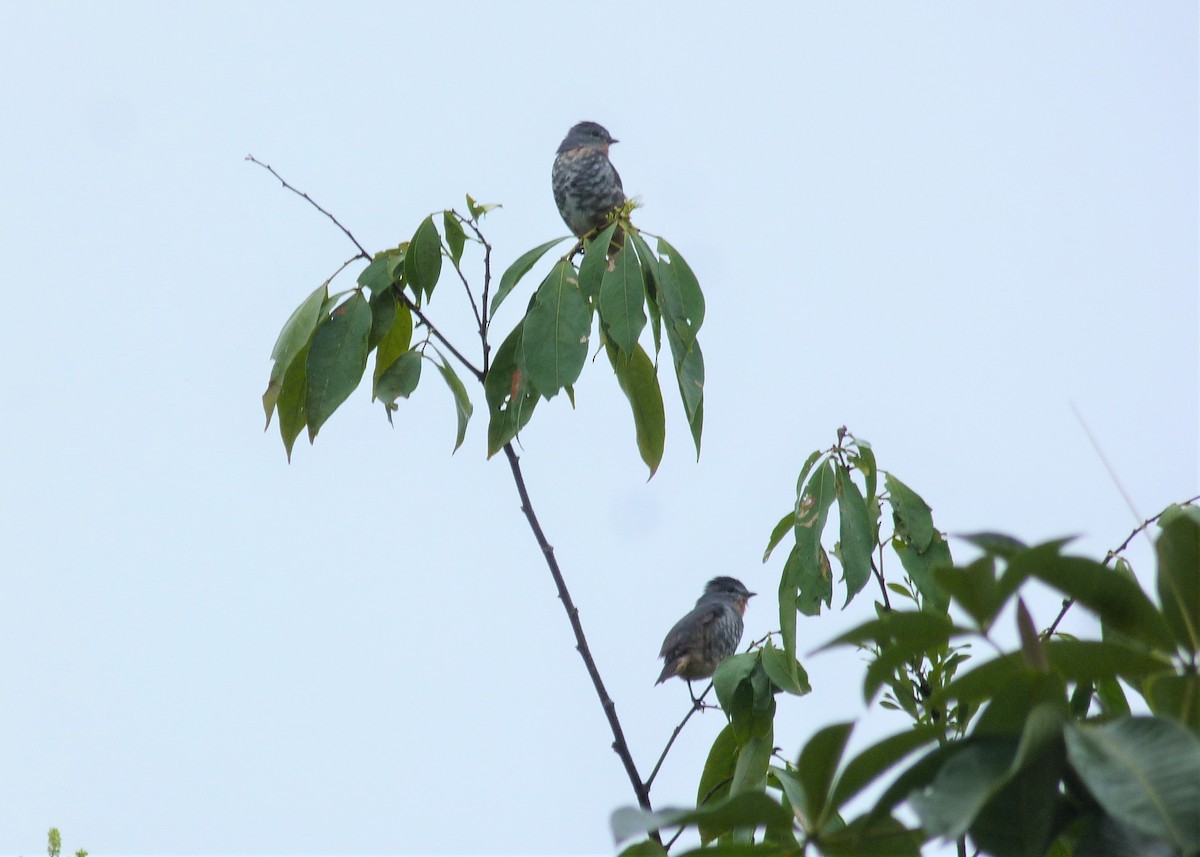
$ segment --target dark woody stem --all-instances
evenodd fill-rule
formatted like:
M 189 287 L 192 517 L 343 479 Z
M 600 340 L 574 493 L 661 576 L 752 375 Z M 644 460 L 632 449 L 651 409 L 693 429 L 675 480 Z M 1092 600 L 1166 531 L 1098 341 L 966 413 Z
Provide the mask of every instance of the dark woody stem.
M 522 504 L 521 508 L 541 549 L 576 639 L 576 648 L 583 660 L 614 737 L 613 748 L 621 760 L 641 808 L 651 810 L 648 785 L 641 780 L 627 743 L 613 702 L 607 691 L 589 648 L 577 609 L 574 604 L 554 554 L 554 550 L 546 538 L 532 506 L 519 462 L 519 458 L 510 441 L 504 448 Z M 657 841 L 659 835 L 652 834 Z

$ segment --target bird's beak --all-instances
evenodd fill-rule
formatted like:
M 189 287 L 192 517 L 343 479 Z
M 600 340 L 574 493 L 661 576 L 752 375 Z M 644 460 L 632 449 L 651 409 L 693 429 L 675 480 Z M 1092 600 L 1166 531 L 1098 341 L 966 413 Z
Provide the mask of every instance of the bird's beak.
M 621 142 L 617 139 L 611 139 L 610 141 L 610 145 L 613 144 Z
M 750 597 L 754 597 L 758 593 L 750 592 L 746 596 L 748 600 Z

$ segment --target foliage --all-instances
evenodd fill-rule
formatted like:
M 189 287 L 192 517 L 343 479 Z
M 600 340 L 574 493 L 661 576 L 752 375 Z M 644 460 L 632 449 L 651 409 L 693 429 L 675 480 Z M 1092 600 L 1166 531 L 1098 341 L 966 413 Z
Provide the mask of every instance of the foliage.
M 61 847 L 61 836 L 60 831 L 56 828 L 49 828 L 48 835 L 47 853 L 48 857 L 60 857 Z M 85 849 L 80 849 L 75 852 L 75 857 L 87 857 L 88 853 Z
M 930 838 L 969 840 L 977 852 L 1005 857 L 1200 853 L 1200 680 L 1196 661 L 1200 624 L 1200 507 L 1172 506 L 1159 515 L 1157 604 L 1143 591 L 1122 559 L 1119 567 L 1064 553 L 1066 540 L 1028 547 L 1014 538 L 987 532 L 964 538 L 983 555 L 956 567 L 923 499 L 888 472 L 880 483 L 871 446 L 842 429 L 833 448 L 812 454 L 800 470 L 795 508 L 778 523 L 769 538 L 766 559 L 790 532 L 796 541 L 780 574 L 780 650 L 768 644 L 723 662 L 714 681 L 730 726 L 717 737 L 703 771 L 695 811 L 619 811 L 612 820 L 617 840 L 664 828 L 695 829 L 708 854 L 916 855 Z M 833 600 L 832 556 L 839 565 L 848 604 L 874 576 L 880 588 L 874 617 L 839 636 L 824 648 L 851 646 L 871 653 L 862 688 L 867 704 L 886 686 L 882 706 L 908 714 L 911 726 L 846 759 L 845 750 L 854 723 L 837 723 L 817 731 L 792 762 L 761 753 L 759 741 L 771 742 L 775 695 L 792 689 L 796 615 L 815 615 Z M 1102 640 L 1083 640 L 1036 628 L 1019 592 L 1032 579 L 1051 587 L 1100 617 Z M 889 783 L 872 805 L 849 821 L 842 815 L 867 786 Z M 1004 653 L 991 635 L 1011 614 L 1020 647 Z M 905 571 L 903 583 L 883 577 L 884 548 L 890 545 Z M 838 504 L 838 540 L 829 551 L 820 542 L 834 502 Z M 1153 716 L 1132 716 L 1125 688 L 1137 693 Z M 908 828 L 894 813 L 903 803 L 916 815 L 920 828 Z M 970 659 L 972 641 L 998 652 L 988 660 Z M 883 506 L 892 511 L 891 533 L 880 534 Z M 642 842 L 623 853 L 650 853 Z M 966 621 L 951 621 L 949 606 Z M 747 803 L 749 793 L 768 798 Z
M 550 240 L 519 256 L 503 274 L 489 303 L 491 252 L 478 221 L 492 206 L 482 206 L 467 196 L 468 215 L 449 209 L 441 213 L 441 232 L 432 214 L 421 221 L 410 239 L 393 248 L 357 257 L 369 260 L 351 290 L 329 293 L 332 282 L 346 265 L 305 298 L 285 324 L 272 351 L 273 364 L 263 401 L 268 427 L 275 414 L 289 460 L 296 439 L 306 429 L 311 443 L 329 418 L 360 384 L 373 352 L 372 399 L 382 402 L 390 422 L 400 404 L 417 390 L 425 361 L 432 362 L 453 396 L 457 423 L 455 450 L 462 444 L 474 409 L 466 388 L 435 342 L 442 341 L 483 384 L 488 408 L 488 457 L 496 454 L 528 424 L 538 403 L 565 390 L 573 403 L 575 386 L 586 363 L 594 324 L 599 342 L 630 404 L 639 453 L 653 476 L 663 456 L 666 418 L 656 366 L 665 333 L 693 443 L 699 454 L 703 420 L 704 363 L 697 335 L 704 319 L 704 299 L 694 273 L 678 251 L 664 238 L 656 237 L 656 248 L 622 215 L 591 240 L 585 239 L 556 261 L 531 295 L 525 314 L 491 355 L 490 325 L 496 311 L 541 259 L 565 239 Z M 469 362 L 443 338 L 424 314 L 443 276 L 446 261 L 467 291 L 479 328 L 483 357 L 481 367 Z M 469 243 L 484 249 L 484 283 L 479 302 L 463 269 L 464 250 Z M 639 341 L 649 326 L 653 358 Z M 414 339 L 414 327 L 424 327 L 425 335 Z M 626 240 L 613 241 L 619 227 Z
M 452 393 L 456 417 L 455 451 L 463 443 L 474 406 L 446 352 L 482 384 L 488 408 L 487 455 L 505 450 L 529 525 L 545 556 L 640 807 L 615 811 L 612 830 L 625 855 L 665 855 L 684 831 L 693 831 L 708 854 L 916 855 L 929 839 L 943 838 L 1000 857 L 1200 853 L 1200 508 L 1173 505 L 1134 532 L 1158 522 L 1156 601 L 1143 591 L 1121 553 L 1134 535 L 1102 561 L 1066 554 L 1066 540 L 1030 546 L 1006 535 L 985 532 L 963 538 L 980 555 L 957 565 L 926 501 L 896 475 L 878 468 L 872 445 L 841 428 L 832 447 L 812 453 L 799 470 L 794 504 L 771 530 L 763 560 L 790 541 L 779 572 L 778 629 L 718 666 L 711 688 L 728 719 L 704 761 L 694 808 L 653 810 L 649 791 L 679 732 L 705 703 L 706 691 L 676 728 L 647 779 L 639 775 L 550 546 L 538 523 L 512 445 L 540 403 L 565 390 L 572 404 L 594 331 L 632 410 L 638 451 L 653 476 L 663 456 L 666 420 L 657 370 L 665 334 L 683 409 L 698 454 L 703 424 L 704 361 L 697 336 L 704 319 L 704 299 L 692 270 L 671 243 L 634 228 L 626 208 L 554 262 L 530 297 L 524 315 L 494 350 L 489 328 L 496 311 L 561 239 L 550 240 L 516 257 L 491 295 L 491 249 L 478 222 L 492 208 L 467 197 L 467 216 L 450 209 L 420 221 L 409 241 L 371 255 L 334 219 L 360 252 L 301 302 L 279 333 L 263 403 L 268 423 L 275 414 L 289 459 L 295 439 L 307 428 L 310 440 L 360 383 L 373 352 L 372 393 L 391 417 L 419 386 L 425 361 L 432 362 Z M 777 706 L 812 690 L 796 651 L 798 617 L 816 618 L 843 591 L 842 608 L 878 588 L 871 616 L 824 647 L 852 647 L 869 653 L 862 696 L 908 718 L 909 726 L 848 758 L 852 722 L 825 725 L 790 758 L 775 751 Z M 479 333 L 481 363 L 473 363 L 429 320 L 427 309 L 448 266 L 466 289 Z M 1064 610 L 1040 633 L 1020 594 L 1031 580 L 1063 593 Z M 1083 640 L 1056 633 L 1064 612 L 1076 603 L 1100 617 L 1101 639 Z M 470 243 L 482 249 L 483 289 L 474 291 L 462 265 Z M 351 290 L 330 294 L 332 280 L 358 258 L 368 261 Z M 1020 645 L 1003 652 L 993 631 L 1012 621 Z M 1149 715 L 1133 715 L 1126 691 L 1137 694 Z M 885 575 L 886 558 L 898 559 L 901 575 Z M 869 789 L 878 795 L 870 806 L 859 806 Z

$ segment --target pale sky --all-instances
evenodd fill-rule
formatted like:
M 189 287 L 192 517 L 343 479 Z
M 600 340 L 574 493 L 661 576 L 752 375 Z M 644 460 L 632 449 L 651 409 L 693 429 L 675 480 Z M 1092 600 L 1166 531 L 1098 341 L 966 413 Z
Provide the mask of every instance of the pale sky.
M 681 682 L 655 687 L 661 638 L 716 573 L 773 593 L 783 558 L 759 563 L 771 527 L 792 502 L 799 465 L 843 425 L 873 443 L 879 462 L 926 498 L 942 531 L 1003 530 L 1030 541 L 1077 533 L 1077 549 L 1100 558 L 1146 516 L 1200 491 L 1200 364 L 1197 274 L 1197 5 L 1189 3 L 658 4 L 588 7 L 577 4 L 0 3 L 0 251 L 14 315 L 1 339 L 0 516 L 0 854 L 40 854 L 50 825 L 63 829 L 65 849 L 101 854 L 606 853 L 610 810 L 635 802 L 502 458 L 485 462 L 486 408 L 479 388 L 465 445 L 454 457 L 451 396 L 431 373 L 389 426 L 363 386 L 288 466 L 275 429 L 263 435 L 260 402 L 275 336 L 293 308 L 355 251 L 337 228 L 242 157 L 251 152 L 331 210 L 373 251 L 408 239 L 422 217 L 473 197 L 505 206 L 483 221 L 500 270 L 525 250 L 565 232 L 549 191 L 553 152 L 573 122 L 599 120 L 621 141 L 611 152 L 644 229 L 667 236 L 694 268 L 707 297 L 705 449 L 697 464 L 668 362 L 659 372 L 667 399 L 667 453 L 647 484 L 626 404 L 603 358 L 584 367 L 573 412 L 564 396 L 541 406 L 522 438 L 525 476 L 644 775 L 689 704 Z M 791 757 L 821 725 L 863 715 L 860 656 L 845 650 L 804 657 L 815 692 L 781 702 L 775 741 Z M 688 725 L 652 792 L 656 806 L 689 804 L 722 715 L 711 711 Z M 869 597 L 799 626 L 805 654 L 871 614 Z M 469 307 L 445 278 L 429 310 L 441 328 L 470 346 Z M 547 260 L 500 311 L 497 342 L 514 325 Z M 770 594 L 750 602 L 746 641 L 778 624 Z M 851 748 L 907 725 L 874 707 Z M 1081 413 L 1137 509 L 1131 513 L 1071 409 Z M 1059 599 L 1044 592 L 1031 606 L 1040 626 L 1052 620 Z M 1153 581 L 1147 541 L 1130 552 L 1143 582 Z M 1088 634 L 1094 623 L 1077 609 L 1063 628 Z

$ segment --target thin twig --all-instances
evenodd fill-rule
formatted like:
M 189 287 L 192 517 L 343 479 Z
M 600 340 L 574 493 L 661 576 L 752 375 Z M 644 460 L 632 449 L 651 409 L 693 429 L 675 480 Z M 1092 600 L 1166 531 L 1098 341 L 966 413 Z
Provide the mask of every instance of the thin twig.
M 651 788 L 667 756 L 675 741 L 692 716 L 705 708 L 704 699 L 713 687 L 711 681 L 708 686 L 693 704 L 679 724 L 674 729 L 670 737 L 645 783 L 647 790 Z
M 592 655 L 579 617 L 579 613 L 573 602 L 551 546 L 547 540 L 532 506 L 519 462 L 519 458 L 510 441 L 504 448 L 521 501 L 521 510 L 525 515 L 546 561 L 576 639 L 576 648 L 584 662 L 614 737 L 613 748 L 621 760 L 641 807 L 648 811 L 652 809 L 648 788 L 639 775 L 616 712 L 615 704 L 608 694 Z
M 486 371 L 477 367 L 452 345 L 418 308 L 412 299 L 399 288 L 395 290 L 398 297 L 426 328 L 482 383 Z M 351 259 L 347 264 L 357 258 L 363 258 L 369 261 L 373 258 L 346 227 L 332 214 L 320 205 L 306 193 L 299 190 L 284 179 L 270 166 L 259 161 L 251 155 L 247 155 L 245 159 L 269 171 L 287 189 L 301 197 L 332 221 L 360 251 L 360 255 Z
M 1108 552 L 1101 565 L 1107 565 L 1124 551 L 1139 534 L 1143 532 L 1151 525 L 1160 519 L 1167 510 L 1163 511 L 1141 522 L 1117 548 Z M 1073 604 L 1075 599 L 1064 599 L 1062 607 L 1055 619 L 1051 624 L 1042 634 L 1043 639 L 1049 639 L 1055 632 L 1060 623 Z M 1177 505 L 1189 505 L 1200 500 L 1199 494 Z
M 269 171 L 287 189 L 300 196 L 331 220 L 353 243 L 364 257 L 370 260 L 372 257 L 347 228 L 332 214 L 318 204 L 305 193 L 292 186 L 277 173 L 271 166 L 259 161 L 251 155 L 247 155 L 245 159 Z

